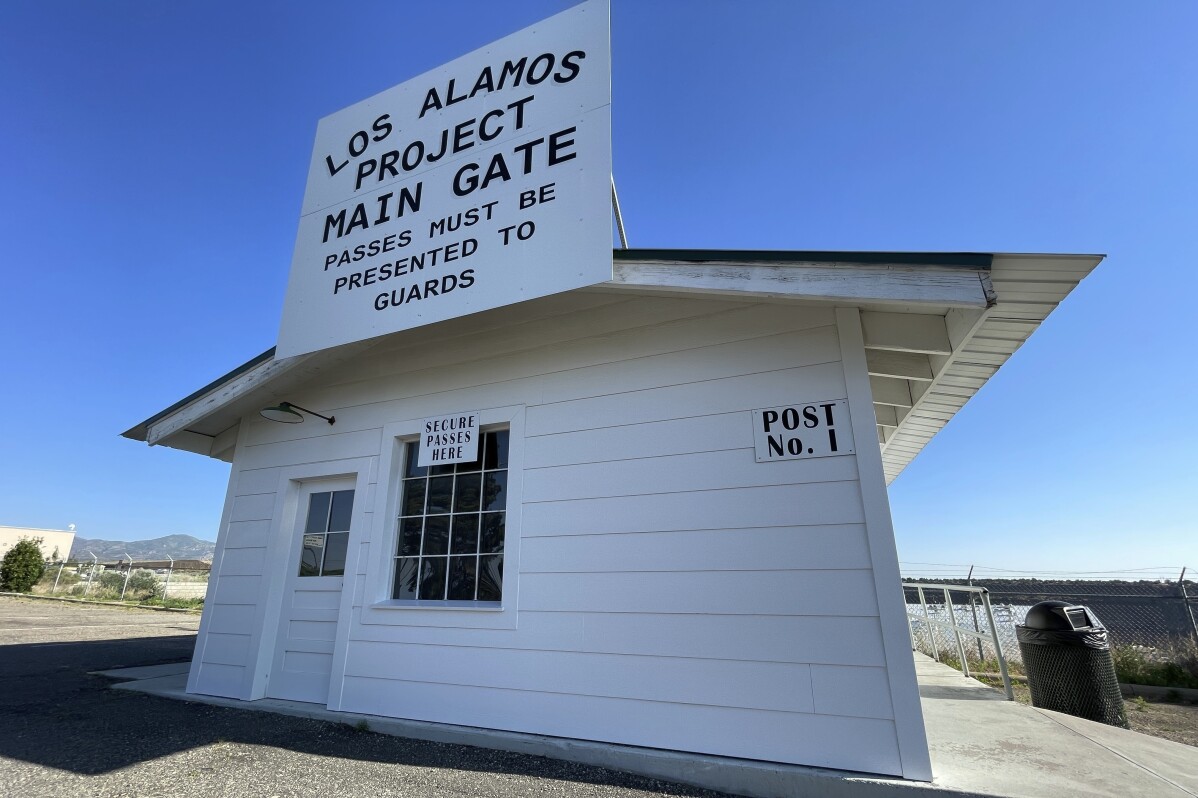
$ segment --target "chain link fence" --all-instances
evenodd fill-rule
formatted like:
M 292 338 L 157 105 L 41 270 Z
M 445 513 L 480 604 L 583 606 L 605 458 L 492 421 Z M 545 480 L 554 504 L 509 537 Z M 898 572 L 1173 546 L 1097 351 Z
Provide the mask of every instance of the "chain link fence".
M 207 590 L 210 564 L 200 560 L 150 561 L 141 562 L 80 560 L 47 563 L 42 577 L 33 587 L 33 593 L 39 595 L 93 599 L 103 601 L 121 601 L 169 606 L 192 607 L 202 606 Z
M 1194 621 L 1198 608 L 1198 587 L 1190 580 L 1117 581 L 1012 579 L 973 579 L 971 585 L 988 589 L 998 638 L 1008 661 L 1020 662 L 1020 654 L 1015 634 L 1015 625 L 1023 623 L 1028 610 L 1040 601 L 1057 600 L 1089 607 L 1108 629 L 1113 645 L 1149 649 L 1166 648 L 1181 643 L 1198 644 L 1198 624 Z M 975 596 L 963 591 L 950 591 L 947 601 L 941 590 L 926 589 L 924 601 L 929 618 L 948 622 L 950 614 L 956 623 L 986 634 L 990 632 L 987 620 Z M 923 621 L 924 610 L 912 585 L 929 584 L 934 580 L 906 579 L 904 584 L 913 645 L 923 653 L 947 652 L 955 659 L 958 645 L 950 631 Z M 974 668 L 985 669 L 986 663 L 997 659 L 993 646 L 985 642 L 971 640 L 965 653 Z

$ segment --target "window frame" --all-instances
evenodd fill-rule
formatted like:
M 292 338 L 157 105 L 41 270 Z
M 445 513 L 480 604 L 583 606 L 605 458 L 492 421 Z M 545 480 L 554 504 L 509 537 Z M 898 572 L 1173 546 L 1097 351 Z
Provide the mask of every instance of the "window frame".
M 393 599 L 392 594 L 395 562 L 398 549 L 400 506 L 408 443 L 418 440 L 424 418 L 442 411 L 440 406 L 417 418 L 385 425 L 383 429 L 383 445 L 380 459 L 378 490 L 373 503 L 372 542 L 360 618 L 361 623 L 381 625 L 515 629 L 518 602 L 520 525 L 521 521 L 525 405 L 480 410 L 480 433 L 506 428 L 509 434 L 502 599 L 498 602 L 446 600 Z
M 502 559 L 505 555 L 503 546 L 506 542 L 507 486 L 509 463 L 505 460 L 502 467 L 487 468 L 484 446 L 490 434 L 504 433 L 510 444 L 510 432 L 505 425 L 479 426 L 480 436 L 478 470 L 460 471 L 462 464 L 456 464 L 450 473 L 409 476 L 410 459 L 416 455 L 420 444 L 420 437 L 403 439 L 404 446 L 400 458 L 399 509 L 397 543 L 402 544 L 404 522 L 419 518 L 424 531 L 418 534 L 417 553 L 404 555 L 399 549 L 392 551 L 394 574 L 391 585 L 391 600 L 412 602 L 421 601 L 431 605 L 453 603 L 458 606 L 498 606 L 502 604 L 502 581 L 499 599 L 452 599 L 448 598 L 428 599 L 395 596 L 400 560 L 414 561 L 421 572 L 428 560 L 442 560 L 451 583 L 455 558 L 462 556 L 456 551 L 457 519 L 463 517 L 473 518 L 475 544 L 473 552 L 465 552 L 475 560 L 475 594 L 480 590 L 482 559 L 497 555 Z M 504 533 L 498 549 L 490 552 L 480 549 L 480 523 L 485 530 L 488 516 L 502 515 L 501 523 Z M 430 512 L 431 498 L 427 496 L 433 480 L 452 479 L 449 506 L 444 512 Z M 502 507 L 486 507 L 481 500 L 489 475 L 502 474 Z M 433 519 L 444 519 L 445 551 L 430 554 L 425 550 L 430 541 L 429 522 Z M 477 507 L 465 509 L 459 507 L 458 486 L 476 476 Z M 409 488 L 420 480 L 425 480 L 420 496 L 421 513 L 408 515 L 403 504 Z M 442 593 L 446 593 L 448 586 L 442 578 Z M 423 581 L 418 579 L 418 589 L 423 591 Z

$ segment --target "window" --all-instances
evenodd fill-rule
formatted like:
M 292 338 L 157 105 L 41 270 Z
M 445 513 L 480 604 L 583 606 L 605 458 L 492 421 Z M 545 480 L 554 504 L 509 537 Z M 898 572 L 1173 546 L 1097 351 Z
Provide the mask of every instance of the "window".
M 318 576 L 339 576 L 344 574 L 345 563 L 354 495 L 354 490 L 313 492 L 309 498 L 307 517 L 302 538 L 302 546 L 299 570 L 299 577 Z
M 418 464 L 419 442 L 407 443 L 401 491 L 393 590 L 394 599 L 445 601 L 499 602 L 502 597 L 504 544 L 506 527 L 508 448 L 508 429 L 484 432 L 477 461 L 420 468 Z

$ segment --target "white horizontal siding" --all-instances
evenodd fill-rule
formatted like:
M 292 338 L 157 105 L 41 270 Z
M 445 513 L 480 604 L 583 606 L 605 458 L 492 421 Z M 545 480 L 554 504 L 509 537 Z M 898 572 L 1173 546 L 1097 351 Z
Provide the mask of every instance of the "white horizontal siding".
M 246 666 L 228 664 L 216 662 L 205 661 L 198 664 L 195 676 L 195 692 L 206 695 L 236 697 L 241 695 L 246 674 Z
M 226 527 L 224 546 L 226 550 L 241 548 L 263 548 L 268 544 L 271 522 L 269 518 L 255 520 L 239 521 L 232 521 Z
M 351 645 L 347 675 L 452 685 L 468 685 L 504 689 L 633 699 L 792 712 L 814 712 L 809 665 L 804 664 L 545 651 L 510 649 L 493 649 L 358 642 Z M 486 661 L 486 668 L 479 668 L 479 661 Z
M 893 717 L 889 686 L 885 668 L 876 667 L 814 665 L 811 670 L 812 687 L 816 711 L 825 714 L 889 719 Z
M 262 598 L 263 582 L 264 577 L 259 574 L 235 574 L 222 568 L 220 573 L 215 579 L 215 592 L 211 598 L 212 603 L 229 604 L 255 604 Z
M 871 567 L 864 526 L 859 524 L 794 527 L 698 530 L 529 538 L 521 545 L 521 573 L 615 572 L 624 571 L 771 570 L 779 563 L 802 563 L 805 569 L 859 569 Z
M 645 532 L 693 529 L 733 529 L 754 527 L 855 523 L 864 522 L 857 481 L 773 486 L 694 492 L 657 494 L 528 504 L 524 509 L 523 537 L 548 535 Z
M 750 447 L 738 450 L 657 457 L 647 457 L 609 462 L 526 470 L 524 476 L 524 501 L 528 503 L 616 497 L 689 491 L 721 490 L 800 483 L 840 482 L 857 479 L 855 458 L 849 456 L 802 460 L 791 460 L 765 464 L 755 463 L 754 450 Z M 751 438 L 748 418 L 742 417 L 745 429 L 741 435 Z
M 874 617 L 760 615 L 536 612 L 521 609 L 519 627 L 514 630 L 484 630 L 403 626 L 399 617 L 394 625 L 364 625 L 354 630 L 354 640 L 534 650 L 801 663 L 880 665 L 884 663 L 878 618 Z M 394 663 L 397 675 L 401 665 Z
M 220 563 L 219 573 L 221 577 L 242 575 L 249 576 L 261 576 L 264 572 L 266 548 L 242 548 L 230 549 L 226 548 Z M 221 598 L 218 591 L 217 600 Z
M 814 766 L 898 774 L 897 741 L 892 721 L 777 711 L 766 711 L 524 691 L 352 677 L 346 679 L 341 704 L 346 711 L 388 714 L 406 718 L 694 752 L 784 762 L 799 760 Z
M 236 495 L 241 496 L 269 493 L 273 494 L 277 490 L 280 470 L 276 468 L 269 468 L 247 469 L 243 468 L 236 475 Z
M 728 377 L 695 383 L 676 383 L 662 388 L 560 402 L 528 408 L 528 436 L 562 432 L 748 410 L 812 398 L 835 398 L 844 396 L 842 365 L 837 361 L 783 370 Z
M 247 521 L 268 521 L 272 518 L 274 507 L 274 493 L 264 494 L 238 495 L 234 499 L 229 520 L 233 523 Z
M 247 634 L 237 634 L 209 633 L 207 637 L 204 655 L 205 663 L 236 666 L 242 669 L 247 660 L 252 637 Z
M 743 411 L 712 415 L 606 427 L 530 437 L 525 440 L 525 461 L 527 469 L 534 469 L 597 462 L 605 462 L 719 451 L 744 448 L 746 417 Z
M 577 573 L 566 574 L 534 573 L 520 575 L 521 607 L 532 610 L 570 612 L 694 613 L 863 616 L 876 614 L 876 602 L 869 570 L 821 570 L 723 571 L 713 570 L 696 572 L 657 572 Z
M 227 604 L 216 603 L 210 606 L 205 605 L 205 612 L 211 615 L 209 623 L 209 633 L 241 635 L 251 635 L 257 632 L 255 620 L 255 607 L 251 605 Z
M 754 461 L 751 412 L 755 408 L 847 396 L 835 321 L 831 309 L 672 298 L 613 299 L 605 295 L 578 299 L 575 311 L 501 325 L 490 321 L 522 316 L 506 308 L 473 333 L 443 339 L 427 328 L 388 341 L 287 396 L 289 400 L 337 417 L 337 424 L 273 425 L 249 415 L 238 447 L 217 599 L 208 610 L 212 655 L 203 666 L 228 667 L 239 659 L 259 669 L 249 637 L 267 591 L 263 578 L 277 564 L 266 561 L 281 474 L 290 467 L 381 455 L 384 426 L 451 410 L 525 406 L 524 471 L 510 476 L 522 495 L 520 562 L 508 561 L 505 603 L 519 608 L 516 628 L 456 628 L 451 612 L 439 626 L 398 609 L 358 621 L 381 596 L 362 575 L 373 557 L 388 571 L 394 547 L 392 521 L 383 521 L 384 539 L 363 541 L 342 593 L 297 592 L 296 608 L 315 614 L 291 621 L 286 630 L 297 643 L 288 667 L 318 674 L 334 649 L 334 613 L 343 601 L 355 607 L 347 634 L 344 690 L 333 688 L 345 710 L 727 755 L 892 773 L 899 769 L 888 694 L 876 697 L 884 660 L 855 456 L 758 464 Z M 856 701 L 822 694 L 856 671 L 866 675 L 867 684 Z M 373 511 L 376 499 L 380 474 L 358 500 Z M 234 678 L 218 668 L 212 679 Z

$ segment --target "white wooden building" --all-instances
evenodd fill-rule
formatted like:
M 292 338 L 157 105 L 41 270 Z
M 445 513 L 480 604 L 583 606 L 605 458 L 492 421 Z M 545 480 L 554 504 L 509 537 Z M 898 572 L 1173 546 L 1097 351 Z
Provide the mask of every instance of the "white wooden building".
M 278 696 L 352 712 L 617 744 L 929 779 L 931 774 L 907 628 L 886 487 L 1100 260 L 1100 256 L 621 250 L 610 282 L 279 361 L 270 350 L 124 434 L 232 463 L 210 585 L 188 683 L 189 692 L 247 700 Z M 835 451 L 760 459 L 758 410 L 837 404 Z M 476 463 L 421 471 L 412 459 L 423 418 L 477 412 L 485 440 Z M 282 400 L 336 418 L 279 425 L 258 414 Z
M 69 557 L 75 538 L 74 524 L 67 530 L 58 530 L 18 527 L 0 526 L 0 557 L 2 557 L 23 538 L 38 541 L 43 557 L 47 560 L 55 562 L 65 560 Z

